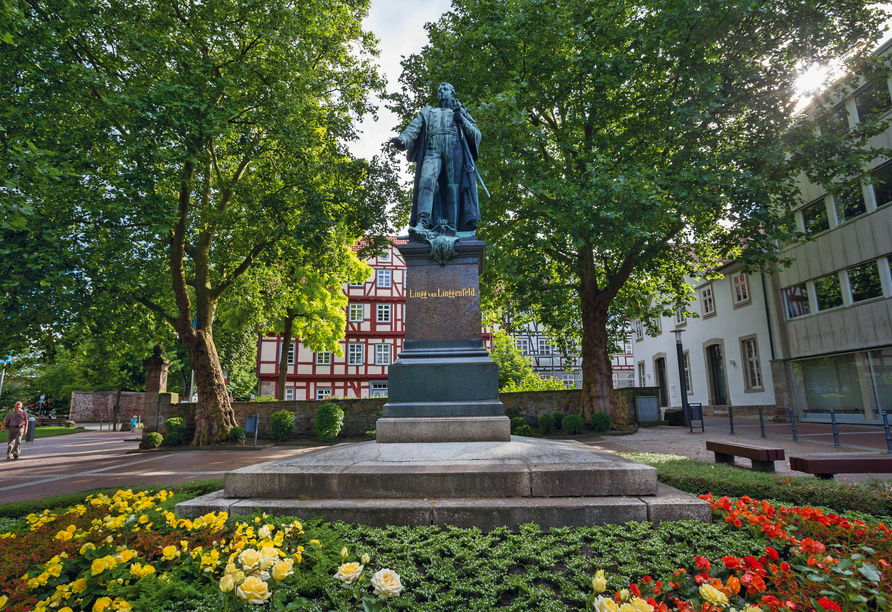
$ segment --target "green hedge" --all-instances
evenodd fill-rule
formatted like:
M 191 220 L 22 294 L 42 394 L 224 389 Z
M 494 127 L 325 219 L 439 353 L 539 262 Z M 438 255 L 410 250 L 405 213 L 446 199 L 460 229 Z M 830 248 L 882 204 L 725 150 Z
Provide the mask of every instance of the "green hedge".
M 318 440 L 325 442 L 335 442 L 339 433 L 342 429 L 345 414 L 343 410 L 339 405 L 332 402 L 328 402 L 323 404 L 318 408 L 315 419 L 315 431 Z
M 658 481 L 686 492 L 697 495 L 710 492 L 716 496 L 740 497 L 747 495 L 755 499 L 765 499 L 798 506 L 822 506 L 837 512 L 853 511 L 885 516 L 892 515 L 892 498 L 889 494 L 888 484 L 881 481 L 869 481 L 865 483 L 853 483 L 821 479 L 805 476 L 791 477 L 753 471 L 675 455 L 648 453 L 620 453 L 625 457 L 657 468 Z

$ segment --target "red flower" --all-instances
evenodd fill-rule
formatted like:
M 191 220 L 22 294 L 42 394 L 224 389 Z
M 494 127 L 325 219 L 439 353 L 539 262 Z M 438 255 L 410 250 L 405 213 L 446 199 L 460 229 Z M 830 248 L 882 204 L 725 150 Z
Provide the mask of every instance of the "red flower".
M 708 583 L 710 579 L 708 574 L 696 574 L 698 575 L 694 576 L 694 580 L 697 584 L 698 586 L 706 582 Z
M 824 612 L 842 612 L 842 611 L 838 604 L 828 599 L 826 596 L 817 601 L 818 605 L 819 605 L 823 608 Z
M 641 594 L 640 590 L 637 585 L 633 584 L 630 584 L 629 589 L 630 592 L 635 596 L 639 598 L 641 598 Z
M 694 558 L 694 563 L 697 568 L 703 571 L 709 571 L 711 567 L 711 564 L 709 560 L 702 556 L 698 556 Z
M 766 546 L 765 549 L 769 560 L 774 561 L 778 561 L 779 557 L 778 551 L 774 548 L 770 546 Z
M 740 560 L 736 557 L 730 556 L 722 557 L 722 561 L 725 566 L 729 569 L 737 569 L 741 567 Z

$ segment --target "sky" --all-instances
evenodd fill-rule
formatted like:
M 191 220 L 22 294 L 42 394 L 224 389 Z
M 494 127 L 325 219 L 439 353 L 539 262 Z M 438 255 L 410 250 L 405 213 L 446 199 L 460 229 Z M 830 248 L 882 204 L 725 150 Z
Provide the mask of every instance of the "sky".
M 369 15 L 364 21 L 364 28 L 373 32 L 380 39 L 379 48 L 381 53 L 378 59 L 381 71 L 388 78 L 388 91 L 396 91 L 401 70 L 400 61 L 402 56 L 408 56 L 421 50 L 423 45 L 427 43 L 427 33 L 424 27 L 425 23 L 436 21 L 451 6 L 451 0 L 372 0 Z M 354 155 L 369 159 L 380 152 L 381 145 L 392 137 L 397 135 L 394 130 L 398 122 L 398 118 L 381 105 L 379 109 L 377 122 L 370 118 L 360 124 L 361 137 L 359 141 L 351 144 L 350 149 Z

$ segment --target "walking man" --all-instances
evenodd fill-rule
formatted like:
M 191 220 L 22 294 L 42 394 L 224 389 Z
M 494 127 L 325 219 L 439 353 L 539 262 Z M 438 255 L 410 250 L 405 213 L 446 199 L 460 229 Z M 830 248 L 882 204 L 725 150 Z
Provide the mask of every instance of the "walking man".
M 4 424 L 8 432 L 8 437 L 7 460 L 19 458 L 22 436 L 28 423 L 28 415 L 23 409 L 22 402 L 16 402 L 13 411 L 7 414 Z

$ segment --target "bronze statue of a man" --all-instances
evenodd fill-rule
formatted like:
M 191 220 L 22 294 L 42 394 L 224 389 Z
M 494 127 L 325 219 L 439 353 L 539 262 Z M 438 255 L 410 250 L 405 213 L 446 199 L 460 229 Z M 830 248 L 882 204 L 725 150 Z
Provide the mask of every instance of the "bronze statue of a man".
M 454 235 L 454 231 L 475 231 L 480 218 L 475 169 L 481 135 L 473 118 L 455 97 L 455 90 L 450 83 L 441 83 L 437 89 L 438 107 L 426 106 L 400 135 L 389 141 L 400 150 L 406 150 L 408 159 L 416 163 L 410 233 L 415 239 L 424 232 L 441 224 L 441 219 L 445 219 L 447 227 L 439 230 Z

